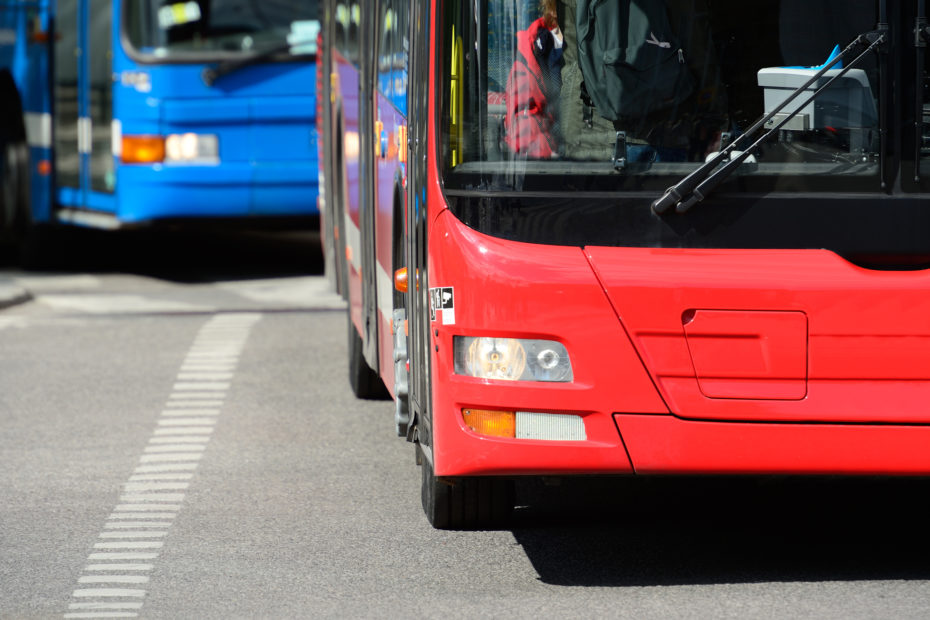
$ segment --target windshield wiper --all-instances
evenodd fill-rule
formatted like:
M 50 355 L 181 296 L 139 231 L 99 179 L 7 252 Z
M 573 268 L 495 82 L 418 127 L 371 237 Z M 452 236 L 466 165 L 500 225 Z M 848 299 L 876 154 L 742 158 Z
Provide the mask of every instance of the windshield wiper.
M 703 200 L 724 180 L 738 168 L 766 139 L 785 125 L 834 82 L 853 68 L 872 50 L 885 41 L 885 31 L 881 27 L 877 31 L 861 34 L 843 50 L 831 59 L 806 82 L 794 90 L 780 103 L 761 117 L 747 130 L 713 157 L 673 186 L 651 204 L 654 213 L 661 214 L 674 205 L 677 213 L 684 213 L 694 205 Z M 761 128 L 767 124 L 795 99 L 816 82 L 853 50 L 865 46 L 863 51 L 815 91 L 793 111 L 783 115 L 779 121 L 752 144 L 743 149 L 738 148 Z M 739 152 L 735 157 L 729 157 L 733 152 Z
M 284 44 L 241 59 L 231 60 L 221 62 L 213 67 L 208 67 L 204 68 L 201 74 L 202 81 L 208 86 L 212 86 L 220 79 L 225 76 L 236 72 L 247 67 L 264 61 L 272 57 L 302 46 L 310 45 L 316 42 L 310 40 Z

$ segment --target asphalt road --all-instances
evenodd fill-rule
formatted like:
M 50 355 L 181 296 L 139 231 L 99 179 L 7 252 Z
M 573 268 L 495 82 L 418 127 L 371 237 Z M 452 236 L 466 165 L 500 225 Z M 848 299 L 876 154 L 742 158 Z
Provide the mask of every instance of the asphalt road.
M 419 477 L 412 446 L 393 436 L 393 408 L 387 401 L 356 401 L 346 380 L 346 327 L 343 303 L 325 288 L 315 235 L 162 231 L 117 236 L 82 234 L 60 239 L 56 264 L 45 271 L 0 270 L 30 291 L 33 300 L 0 312 L 0 618 L 123 617 L 168 618 L 476 618 L 604 617 L 647 618 L 922 618 L 930 616 L 930 483 L 924 480 L 754 479 L 574 479 L 553 485 L 520 480 L 514 524 L 501 531 L 441 532 L 430 529 L 419 506 Z

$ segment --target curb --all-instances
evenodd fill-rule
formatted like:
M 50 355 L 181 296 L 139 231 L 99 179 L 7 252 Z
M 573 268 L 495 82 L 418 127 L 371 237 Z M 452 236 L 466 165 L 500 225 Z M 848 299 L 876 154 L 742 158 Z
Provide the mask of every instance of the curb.
M 32 299 L 32 295 L 24 288 L 14 283 L 3 278 L 0 278 L 0 310 L 24 303 Z

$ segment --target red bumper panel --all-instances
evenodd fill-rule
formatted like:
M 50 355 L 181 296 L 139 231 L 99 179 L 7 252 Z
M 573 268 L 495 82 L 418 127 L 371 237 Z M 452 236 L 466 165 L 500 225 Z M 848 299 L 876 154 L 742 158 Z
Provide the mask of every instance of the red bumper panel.
M 908 426 L 750 423 L 690 421 L 670 416 L 654 415 L 616 414 L 614 418 L 637 474 L 775 474 L 930 475 L 930 426 Z

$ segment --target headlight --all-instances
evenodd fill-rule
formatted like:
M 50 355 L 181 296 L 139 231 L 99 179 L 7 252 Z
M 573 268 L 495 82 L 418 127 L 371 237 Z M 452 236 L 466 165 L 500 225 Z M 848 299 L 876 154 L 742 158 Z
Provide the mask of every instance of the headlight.
M 218 163 L 218 136 L 210 134 L 202 134 L 187 133 L 183 134 L 171 134 L 165 137 L 165 162 L 198 163 Z
M 458 337 L 454 337 L 454 357 L 456 374 L 488 379 L 511 381 L 530 381 L 569 382 L 573 380 L 572 368 L 568 353 L 564 346 L 558 342 L 545 340 L 478 337 Z

